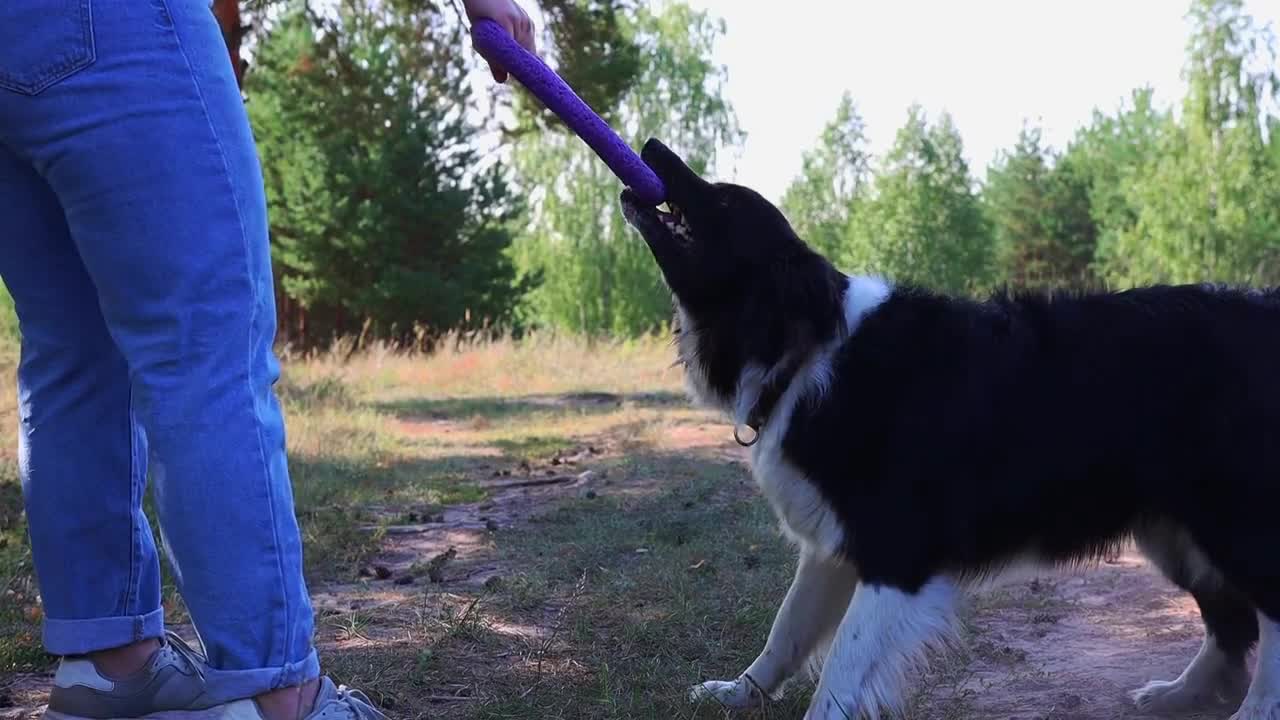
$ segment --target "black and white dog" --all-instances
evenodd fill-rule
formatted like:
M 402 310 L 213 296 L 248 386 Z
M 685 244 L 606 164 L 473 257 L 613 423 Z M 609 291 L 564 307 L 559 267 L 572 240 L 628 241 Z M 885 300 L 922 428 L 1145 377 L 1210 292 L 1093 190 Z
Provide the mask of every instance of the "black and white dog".
M 802 548 L 797 572 L 760 655 L 736 679 L 698 684 L 691 696 L 741 708 L 773 696 L 810 661 L 820 674 L 807 718 L 844 719 L 901 711 L 908 674 L 932 647 L 945 645 L 953 634 L 958 593 L 1008 567 L 1028 561 L 1050 565 L 1094 560 L 1131 536 L 1172 581 L 1196 597 L 1207 630 L 1202 649 L 1178 678 L 1134 691 L 1137 705 L 1156 712 L 1229 701 L 1232 720 L 1280 720 L 1280 292 L 1250 292 L 1203 286 L 1161 287 L 1100 294 L 998 296 L 982 303 L 842 273 L 798 238 L 780 211 L 748 188 L 705 181 L 664 145 L 650 140 L 641 155 L 668 187 L 670 214 L 644 205 L 626 191 L 620 200 L 628 222 L 644 236 L 675 298 L 678 352 L 692 395 L 731 417 L 740 443 L 751 445 L 753 474 L 788 535 Z M 1245 654 L 1257 643 L 1258 663 L 1251 682 Z

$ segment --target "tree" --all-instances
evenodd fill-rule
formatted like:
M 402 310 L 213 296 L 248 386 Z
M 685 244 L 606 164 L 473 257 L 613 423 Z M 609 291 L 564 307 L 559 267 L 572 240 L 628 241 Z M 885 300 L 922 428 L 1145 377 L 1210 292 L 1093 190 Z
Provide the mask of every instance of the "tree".
M 1095 266 L 1099 234 L 1099 228 L 1092 214 L 1089 174 L 1074 156 L 1064 154 L 1056 157 L 1046 190 L 1049 213 L 1045 219 L 1047 234 L 1055 239 L 1058 262 L 1053 283 L 1069 286 L 1094 286 L 1098 281 Z
M 635 12 L 635 0 L 540 0 L 545 23 L 540 53 L 574 91 L 607 122 L 612 122 L 621 101 L 636 82 L 641 66 L 641 49 L 625 28 L 628 15 Z M 572 132 L 564 123 L 522 86 L 516 83 L 518 89 L 515 107 L 518 123 L 514 134 L 551 131 Z
M 260 51 L 256 71 L 247 78 L 252 100 L 248 105 L 262 159 L 269 204 L 274 259 L 284 294 L 309 310 L 305 328 L 285 328 L 287 337 L 317 342 L 364 327 L 369 335 L 429 345 L 443 332 L 511 318 L 514 270 L 505 253 L 511 241 L 510 224 L 521 208 L 508 190 L 502 165 L 484 165 L 471 140 L 478 128 L 465 112 L 472 102 L 458 48 L 464 43 L 460 27 L 437 9 L 404 0 L 341 0 L 329 22 L 300 9 L 287 14 L 273 29 Z
M 661 328 L 670 318 L 671 300 L 647 247 L 624 222 L 617 203 L 621 185 L 599 158 L 579 138 L 562 133 L 535 133 L 524 140 L 515 153 L 519 180 L 531 202 L 530 218 L 513 251 L 522 282 L 537 283 L 521 316 L 529 323 L 586 333 L 631 336 Z M 714 167 L 720 149 L 739 143 L 740 133 L 730 105 L 721 96 L 726 71 L 709 60 L 714 41 L 724 31 L 723 24 L 678 2 L 653 12 L 643 7 L 628 15 L 621 27 L 640 50 L 641 66 L 635 82 L 619 104 L 614 124 L 635 148 L 651 137 L 658 137 L 684 157 L 695 171 L 702 173 Z
M 618 19 L 642 0 L 539 0 L 543 21 L 539 46 L 542 57 L 594 108 L 607 118 L 612 109 L 634 80 L 638 65 L 638 48 L 628 45 Z M 300 9 L 296 0 L 212 0 L 212 6 L 239 81 L 248 73 L 249 57 L 257 41 L 269 34 L 281 16 L 299 10 L 317 15 L 334 3 L 303 0 Z M 516 90 L 515 112 L 522 118 L 518 131 L 530 130 L 536 122 L 550 128 L 563 128 L 554 117 L 517 83 L 512 83 Z M 467 26 L 460 0 L 420 0 L 416 7 L 456 20 L 459 26 Z M 479 58 L 467 51 L 467 63 L 480 63 Z M 522 0 L 525 7 L 531 8 L 536 0 Z
M 1125 198 L 1138 210 L 1133 222 L 1115 232 L 1115 252 L 1108 267 L 1112 282 L 1132 283 L 1213 281 L 1258 282 L 1277 277 L 1280 237 L 1280 169 L 1272 162 L 1275 118 L 1270 112 L 1277 95 L 1274 41 L 1244 14 L 1241 0 L 1194 0 L 1190 13 L 1195 28 L 1188 46 L 1187 88 L 1180 125 L 1169 124 L 1160 139 L 1158 159 L 1131 183 Z
M 836 259 L 843 256 L 845 236 L 856 202 L 865 196 L 871 175 L 870 157 L 864 123 L 849 94 L 845 92 L 833 120 L 826 125 L 816 146 L 803 155 L 801 173 L 784 192 L 780 205 L 799 235 L 814 248 L 829 258 Z
M 1024 127 L 1012 152 L 1003 152 L 989 169 L 983 199 L 992 228 L 1000 275 L 1014 287 L 1079 286 L 1088 282 L 1096 231 L 1089 213 L 1087 186 L 1074 164 L 1069 161 L 1055 163 L 1052 151 L 1043 147 L 1040 128 Z
M 925 285 L 941 291 L 972 293 L 989 289 L 994 279 L 994 245 L 963 154 L 962 140 L 949 115 L 944 112 L 936 123 L 930 126 L 921 107 L 914 105 L 909 109 L 907 123 L 900 129 L 874 181 L 872 196 L 852 218 L 847 245 L 847 263 L 852 269 L 880 273 L 900 282 Z
M 1127 258 L 1117 245 L 1117 237 L 1136 222 L 1139 211 L 1130 192 L 1132 185 L 1151 171 L 1158 159 L 1163 139 L 1174 126 L 1171 113 L 1156 108 L 1152 90 L 1142 87 L 1132 93 L 1128 102 L 1122 103 L 1112 116 L 1095 110 L 1091 124 L 1079 130 L 1058 162 L 1063 169 L 1063 179 L 1069 179 L 1081 188 L 1087 197 L 1095 248 L 1093 252 L 1092 273 L 1095 277 L 1116 278 L 1118 269 L 1127 263 Z

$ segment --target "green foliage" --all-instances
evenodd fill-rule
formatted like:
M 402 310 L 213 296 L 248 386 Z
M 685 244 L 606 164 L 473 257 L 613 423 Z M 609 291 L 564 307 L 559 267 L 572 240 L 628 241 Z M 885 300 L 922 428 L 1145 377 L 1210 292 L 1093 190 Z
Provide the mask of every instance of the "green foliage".
M 1105 258 L 1106 275 L 1114 283 L 1190 282 L 1207 280 L 1231 282 L 1275 282 L 1280 277 L 1280 167 L 1276 163 L 1273 105 L 1277 97 L 1274 44 L 1243 12 L 1240 0 L 1194 0 L 1190 15 L 1196 27 L 1188 47 L 1187 79 L 1189 88 L 1180 123 L 1167 122 L 1157 137 L 1156 151 L 1143 172 L 1132 177 L 1124 197 L 1136 211 L 1130 222 L 1112 225 L 1114 248 Z
M 368 324 L 372 336 L 426 341 L 452 329 L 544 326 L 592 335 L 637 336 L 663 327 L 671 302 L 652 257 L 618 212 L 618 181 L 596 155 L 520 86 L 510 84 L 515 129 L 504 134 L 517 187 L 509 190 L 503 162 L 479 152 L 476 137 L 484 128 L 464 74 L 479 61 L 466 48 L 460 11 L 453 3 L 338 0 L 322 21 L 306 7 L 282 14 L 291 0 L 245 0 L 250 17 L 278 17 L 254 29 L 260 44 L 246 90 L 263 157 L 281 291 L 306 307 L 308 328 L 318 337 Z M 979 293 L 1002 285 L 1064 287 L 1211 280 L 1280 284 L 1280 144 L 1274 40 L 1243 13 L 1242 0 L 1188 0 L 1194 32 L 1187 48 L 1188 91 L 1179 111 L 1157 106 L 1150 88 L 1139 88 L 1113 112 L 1098 112 L 1061 152 L 1044 147 L 1038 129 L 1027 128 L 988 170 L 980 192 L 963 158 L 961 137 L 945 112 L 932 123 L 914 106 L 885 156 L 871 161 L 862 117 L 847 94 L 780 202 L 801 237 L 848 272 L 873 272 L 951 292 Z M 726 70 L 710 61 L 723 24 L 676 1 L 650 5 L 639 0 L 539 0 L 544 20 L 541 48 L 554 68 L 635 147 L 656 136 L 682 153 L 702 173 L 744 137 L 723 92 Z
M 432 4 L 344 0 L 335 7 L 333 20 L 322 20 L 302 8 L 287 13 L 266 37 L 247 85 L 250 115 L 257 135 L 269 200 L 274 259 L 284 292 L 310 310 L 309 326 L 322 332 L 367 322 L 371 336 L 427 342 L 449 330 L 510 319 L 515 272 L 505 253 L 510 243 L 510 226 L 520 208 L 508 190 L 501 165 L 483 163 L 472 137 L 481 129 L 465 110 L 473 101 L 465 77 L 462 28 Z
M 619 183 L 600 159 L 580 139 L 561 133 L 532 134 L 516 150 L 515 163 L 534 209 L 512 253 L 524 281 L 539 283 L 529 296 L 525 316 L 530 322 L 583 333 L 634 336 L 659 328 L 670 316 L 670 296 L 647 248 L 625 223 L 618 208 Z M 713 43 L 724 31 L 723 24 L 682 4 L 670 4 L 657 13 L 642 7 L 626 18 L 623 29 L 630 42 L 640 49 L 640 68 L 634 84 L 618 106 L 614 124 L 635 148 L 655 136 L 684 156 L 697 172 L 711 168 L 721 147 L 734 145 L 741 136 L 732 110 L 721 94 L 726 71 L 709 60 Z
M 949 115 L 944 112 L 936 123 L 929 124 L 920 106 L 911 106 L 906 125 L 900 129 L 873 182 L 872 194 L 851 220 L 842 263 L 852 271 L 883 274 L 898 282 L 924 285 L 938 290 L 961 293 L 976 293 L 990 288 L 994 282 L 995 258 L 991 234 L 962 151 L 962 141 Z
M 1096 244 L 1096 227 L 1090 215 L 1087 178 L 1072 157 L 1056 161 L 1053 153 L 1043 146 L 1040 128 L 1024 127 L 1012 152 L 1004 152 L 988 170 L 983 199 L 992 229 L 1000 276 L 1010 285 L 1016 287 L 1054 287 L 1087 285 L 1090 279 L 1089 267 Z
M 540 0 L 546 26 L 544 34 L 545 47 L 540 45 L 540 53 L 574 91 L 608 123 L 612 124 L 621 101 L 634 85 L 641 68 L 641 49 L 627 29 L 627 18 L 634 13 L 637 3 L 633 0 Z M 513 85 L 519 89 L 516 107 L 519 133 L 557 131 L 564 133 L 573 132 L 518 82 Z
M 1098 254 L 1103 259 L 1113 253 L 1114 229 L 1127 226 L 1136 220 L 1138 212 L 1127 193 L 1130 186 L 1139 178 L 1148 173 L 1156 160 L 1162 136 L 1174 126 L 1172 114 L 1155 108 L 1152 89 L 1142 88 L 1131 93 L 1131 104 L 1122 104 L 1113 117 L 1096 111 L 1092 123 L 1078 132 L 1076 138 L 1068 147 L 1063 161 L 1073 164 L 1078 174 L 1087 182 L 1091 216 L 1099 229 Z
M 1258 284 L 1280 283 L 1280 153 L 1275 39 L 1243 12 L 1241 0 L 1192 0 L 1188 15 L 1194 28 L 1187 50 L 1186 77 L 1189 89 L 1178 114 L 1155 106 L 1150 88 L 1139 89 L 1111 116 L 1096 111 L 1091 125 L 1081 130 L 1062 156 L 1038 158 L 1038 144 L 1024 134 L 1017 147 L 990 171 L 985 200 L 996 230 L 1004 271 L 1014 284 L 1098 279 L 1112 286 L 1211 281 Z
M 784 192 L 780 206 L 800 236 L 810 245 L 829 258 L 835 259 L 842 255 L 848 226 L 857 202 L 865 197 L 871 177 L 870 157 L 864 122 L 847 92 L 842 98 L 835 117 L 824 129 L 817 146 L 805 153 L 800 174 Z
M 13 301 L 2 281 L 0 284 L 0 344 L 14 343 L 18 337 L 18 326 Z

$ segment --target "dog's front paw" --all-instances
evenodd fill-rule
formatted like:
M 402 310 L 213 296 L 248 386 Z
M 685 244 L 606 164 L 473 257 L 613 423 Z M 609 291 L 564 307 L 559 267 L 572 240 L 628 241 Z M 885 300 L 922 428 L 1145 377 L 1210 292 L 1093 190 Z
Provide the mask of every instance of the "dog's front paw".
M 1190 688 L 1181 679 L 1172 681 L 1153 681 L 1138 689 L 1131 692 L 1130 695 L 1138 709 L 1144 712 L 1164 713 L 1175 712 L 1208 705 L 1208 698 Z
M 742 709 L 754 706 L 763 701 L 763 696 L 759 691 L 756 686 L 744 677 L 740 677 L 732 681 L 707 681 L 692 687 L 689 694 L 690 702 L 697 703 L 712 701 L 728 708 Z
M 1244 699 L 1249 683 L 1249 673 L 1242 667 L 1225 668 L 1211 676 L 1198 678 L 1193 675 L 1191 679 L 1181 678 L 1171 681 L 1153 681 L 1129 694 L 1138 708 L 1145 712 L 1164 714 L 1204 708 L 1220 704 L 1237 705 Z

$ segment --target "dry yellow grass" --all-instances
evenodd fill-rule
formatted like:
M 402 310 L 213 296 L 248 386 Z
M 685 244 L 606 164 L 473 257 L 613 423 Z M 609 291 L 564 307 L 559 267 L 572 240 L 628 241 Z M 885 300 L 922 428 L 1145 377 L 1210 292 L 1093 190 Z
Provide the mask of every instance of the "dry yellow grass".
M 597 391 L 627 394 L 681 389 L 681 373 L 671 366 L 675 357 L 669 336 L 649 336 L 631 340 L 593 340 L 545 332 L 516 340 L 510 338 L 458 347 L 456 338 L 446 338 L 441 350 L 429 356 L 400 354 L 387 345 L 376 345 L 347 360 L 347 344 L 339 343 L 326 352 L 311 355 L 303 362 L 296 362 L 287 349 L 283 351 L 287 374 L 306 382 L 320 376 L 337 377 L 347 384 L 389 400 L 395 396 L 469 398 L 484 397 L 507 398 L 529 395 Z

